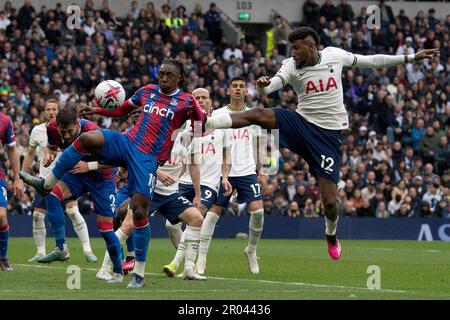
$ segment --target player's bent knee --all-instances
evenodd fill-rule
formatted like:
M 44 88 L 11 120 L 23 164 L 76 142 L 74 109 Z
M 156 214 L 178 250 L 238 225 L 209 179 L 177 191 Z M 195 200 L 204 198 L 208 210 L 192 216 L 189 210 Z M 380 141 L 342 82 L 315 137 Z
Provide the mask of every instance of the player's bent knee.
M 203 216 L 198 209 L 194 208 L 190 208 L 186 210 L 178 217 L 188 225 L 194 227 L 201 227 L 204 219 Z
M 7 219 L 6 215 L 4 215 L 0 213 L 0 227 L 1 227 L 7 224 Z
M 251 201 L 253 202 L 249 203 L 249 210 L 252 211 L 262 210 L 263 213 L 263 202 L 259 200 L 256 201 Z

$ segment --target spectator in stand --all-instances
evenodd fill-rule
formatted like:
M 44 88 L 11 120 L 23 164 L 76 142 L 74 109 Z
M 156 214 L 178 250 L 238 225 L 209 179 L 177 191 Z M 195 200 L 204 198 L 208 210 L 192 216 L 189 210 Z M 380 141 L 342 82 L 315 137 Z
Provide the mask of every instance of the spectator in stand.
M 298 204 L 296 201 L 291 201 L 289 207 L 288 211 L 287 212 L 287 216 L 293 218 L 301 216 Z
M 315 29 L 319 28 L 318 27 L 318 22 L 321 10 L 319 5 L 313 0 L 307 0 L 303 5 L 303 18 L 304 16 L 302 23 L 303 25 L 312 27 Z

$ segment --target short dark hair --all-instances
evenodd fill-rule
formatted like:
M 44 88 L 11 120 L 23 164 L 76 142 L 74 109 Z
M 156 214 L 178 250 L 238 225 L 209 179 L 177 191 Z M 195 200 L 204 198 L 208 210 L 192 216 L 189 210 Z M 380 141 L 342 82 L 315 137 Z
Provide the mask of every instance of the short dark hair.
M 292 43 L 293 42 L 297 40 L 302 40 L 309 36 L 313 37 L 317 47 L 320 43 L 320 39 L 316 31 L 313 29 L 309 27 L 300 27 L 295 29 L 290 33 L 288 37 L 288 41 Z
M 187 76 L 184 67 L 183 63 L 180 62 L 180 61 L 173 59 L 166 59 L 162 61 L 161 65 L 164 64 L 170 64 L 174 66 L 178 69 L 181 79 L 179 84 L 182 88 L 183 87 L 187 85 Z
M 242 82 L 246 83 L 245 78 L 241 76 L 237 76 L 233 77 L 229 82 L 229 84 L 230 86 L 233 82 L 238 81 L 244 81 Z
M 65 108 L 61 109 L 58 113 L 56 117 L 56 119 L 58 126 L 66 126 L 72 124 L 77 124 L 78 122 L 78 118 L 76 108 L 75 108 L 71 106 L 66 106 Z

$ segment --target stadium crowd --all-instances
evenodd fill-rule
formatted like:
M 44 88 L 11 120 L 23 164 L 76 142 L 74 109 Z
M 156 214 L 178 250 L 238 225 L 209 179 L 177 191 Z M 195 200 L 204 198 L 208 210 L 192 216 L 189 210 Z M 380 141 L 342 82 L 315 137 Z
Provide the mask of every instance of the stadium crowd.
M 68 30 L 66 23 L 68 16 L 61 4 L 36 8 L 28 0 L 19 8 L 14 8 L 8 0 L 0 10 L 0 110 L 12 118 L 22 159 L 27 149 L 31 129 L 42 122 L 44 100 L 55 97 L 63 105 L 70 101 L 87 103 L 92 100 L 94 87 L 103 80 L 114 79 L 122 83 L 129 97 L 135 90 L 147 83 L 155 83 L 159 65 L 164 58 L 176 58 L 184 63 L 189 82 L 186 91 L 205 86 L 210 92 L 216 109 L 229 103 L 226 92 L 229 78 L 243 75 L 248 81 L 247 105 L 258 108 L 273 107 L 296 109 L 298 100 L 290 86 L 268 96 L 260 96 L 256 89 L 256 79 L 263 75 L 274 75 L 289 52 L 287 37 L 291 27 L 282 17 L 275 17 L 273 24 L 274 44 L 268 55 L 259 42 L 243 38 L 239 44 L 230 43 L 220 28 L 220 15 L 215 5 L 205 8 L 198 4 L 191 13 L 181 5 L 174 9 L 167 5 L 157 8 L 150 2 L 141 9 L 134 0 L 126 16 L 118 17 L 110 8 L 107 0 L 99 7 L 95 7 L 92 0 L 87 0 L 82 8 L 80 29 Z M 406 16 L 404 9 L 396 13 L 381 0 L 382 16 L 381 29 L 369 30 L 366 24 L 367 13 L 364 7 L 356 14 L 346 0 L 337 1 L 327 0 L 323 5 L 307 0 L 303 7 L 303 25 L 313 26 L 320 34 L 322 46 L 335 46 L 360 54 L 412 54 L 424 48 L 440 48 L 440 56 L 429 62 L 407 64 L 396 68 L 368 69 L 346 68 L 343 72 L 344 100 L 350 115 L 351 130 L 344 133 L 341 157 L 341 178 L 346 184 L 338 193 L 342 216 L 409 217 L 449 217 L 450 173 L 450 14 L 442 19 L 435 18 L 435 10 L 420 11 L 414 16 Z M 269 177 L 269 184 L 263 195 L 265 214 L 293 217 L 322 217 L 317 179 L 309 175 L 307 163 L 296 155 L 282 148 L 278 160 L 269 157 L 267 163 L 278 173 Z M 11 179 L 7 184 L 10 213 L 31 214 L 34 191 L 29 187 L 22 202 L 11 195 Z M 122 131 L 130 126 L 130 120 L 93 117 L 101 126 Z M 227 214 L 246 214 L 246 206 L 231 202 Z M 93 208 L 88 198 L 80 199 L 82 212 L 89 213 Z M 6 159 L 3 163 L 7 169 L 10 165 Z M 37 160 L 33 172 L 38 173 Z M 0 150 L 0 156 L 4 158 L 4 150 Z

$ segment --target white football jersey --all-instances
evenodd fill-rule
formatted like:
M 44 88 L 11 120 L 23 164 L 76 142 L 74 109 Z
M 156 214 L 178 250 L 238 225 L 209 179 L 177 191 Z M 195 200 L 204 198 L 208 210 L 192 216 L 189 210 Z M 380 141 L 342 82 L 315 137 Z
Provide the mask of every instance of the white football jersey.
M 166 186 L 160 181 L 158 179 L 154 191 L 159 194 L 164 195 L 170 195 L 178 191 L 179 187 L 179 181 L 180 175 L 182 171 L 183 165 L 183 161 L 186 156 L 186 148 L 183 147 L 179 140 L 179 134 L 173 146 L 171 153 L 170 159 L 166 161 L 164 165 L 159 167 L 158 170 L 161 170 L 170 175 L 175 181 L 172 185 Z
M 256 174 L 256 165 L 253 152 L 253 139 L 261 135 L 261 127 L 256 125 L 247 126 L 247 127 L 232 129 L 226 129 L 229 133 L 232 140 L 231 158 L 231 169 L 229 177 L 239 177 Z M 222 113 L 230 113 L 235 112 L 226 106 L 216 110 L 211 115 Z M 250 110 L 246 105 L 243 111 Z
M 47 129 L 47 123 L 43 123 L 34 127 L 31 132 L 29 141 L 29 145 L 36 148 L 36 152 L 38 157 L 38 161 L 40 161 L 40 166 L 39 173 L 40 177 L 45 177 L 51 170 L 54 166 L 61 153 L 58 152 L 57 156 L 53 162 L 50 166 L 46 168 L 42 166 L 42 161 L 44 154 L 45 148 L 48 144 Z
M 298 97 L 298 103 L 297 112 L 301 115 L 309 122 L 313 123 L 322 128 L 336 130 L 348 129 L 349 125 L 348 115 L 343 102 L 342 73 L 342 68 L 352 66 L 356 61 L 355 56 L 351 53 L 341 49 L 333 47 L 328 47 L 319 52 L 320 58 L 316 65 L 305 67 L 297 70 L 293 57 L 285 59 L 276 75 L 281 79 L 283 86 L 290 84 L 294 89 Z
M 200 165 L 200 183 L 217 191 L 219 190 L 223 158 L 223 148 L 227 149 L 232 147 L 231 131 L 222 129 L 216 129 L 206 136 L 202 137 L 194 138 L 191 144 L 190 150 L 190 154 L 194 156 L 194 162 Z M 192 180 L 188 169 L 187 168 L 180 180 L 180 183 L 192 185 Z M 190 159 L 186 159 L 185 162 L 190 163 Z

